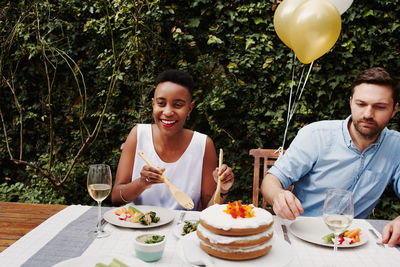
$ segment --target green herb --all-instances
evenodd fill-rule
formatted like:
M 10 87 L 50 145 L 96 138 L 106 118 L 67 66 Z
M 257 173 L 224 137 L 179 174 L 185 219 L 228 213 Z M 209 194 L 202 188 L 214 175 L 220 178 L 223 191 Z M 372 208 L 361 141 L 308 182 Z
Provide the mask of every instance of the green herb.
M 153 235 L 151 238 L 146 240 L 145 243 L 147 244 L 158 243 L 163 241 L 165 237 L 163 234 L 163 236 L 157 235 Z
M 147 213 L 143 215 L 139 218 L 139 222 L 144 225 L 149 225 L 152 221 L 150 214 Z
M 151 211 L 144 214 L 139 218 L 139 222 L 144 225 L 148 225 L 153 222 L 153 223 L 157 223 L 160 219 L 159 217 L 156 217 L 156 213 L 153 211 Z
M 160 217 L 154 217 L 152 221 L 153 223 L 157 223 L 160 219 Z
M 185 220 L 185 225 L 183 226 L 182 233 L 181 235 L 183 236 L 191 232 L 196 231 L 199 223 L 199 221 L 192 222 L 192 221 Z

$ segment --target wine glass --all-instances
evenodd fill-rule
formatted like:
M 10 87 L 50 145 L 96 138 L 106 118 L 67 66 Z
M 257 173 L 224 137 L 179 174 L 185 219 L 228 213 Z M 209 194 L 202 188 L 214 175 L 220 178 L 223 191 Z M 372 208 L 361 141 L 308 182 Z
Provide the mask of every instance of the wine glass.
M 323 219 L 325 223 L 331 231 L 333 231 L 335 237 L 334 244 L 334 254 L 335 256 L 337 251 L 338 235 L 349 227 L 353 219 L 354 215 L 354 207 L 352 195 L 352 192 L 346 190 L 338 189 L 329 189 L 326 195 L 323 208 Z
M 101 219 L 101 203 L 109 194 L 111 190 L 112 184 L 112 178 L 110 166 L 105 164 L 94 164 L 89 166 L 89 169 L 87 179 L 87 186 L 89 194 L 93 199 L 97 201 L 98 205 L 98 217 L 97 230 L 89 232 L 89 235 L 97 238 L 101 238 L 109 236 L 111 234 L 108 232 L 100 229 Z

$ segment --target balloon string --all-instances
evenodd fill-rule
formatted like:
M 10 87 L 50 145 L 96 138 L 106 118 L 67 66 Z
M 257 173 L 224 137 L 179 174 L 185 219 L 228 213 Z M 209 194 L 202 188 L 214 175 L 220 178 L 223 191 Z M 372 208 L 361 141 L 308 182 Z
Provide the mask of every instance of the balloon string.
M 289 119 L 290 115 L 291 106 L 292 102 L 292 98 L 294 82 L 295 70 L 295 60 L 296 56 L 293 50 L 292 51 L 292 65 L 291 63 L 292 71 L 292 78 L 290 88 L 290 93 L 289 98 L 288 109 L 286 123 L 286 128 L 288 123 L 287 123 Z M 286 135 L 286 130 L 285 133 Z
M 310 66 L 305 79 L 299 95 L 297 100 L 300 100 L 306 84 L 308 80 L 309 75 L 311 71 L 313 64 L 314 60 L 313 62 L 311 62 Z M 295 113 L 297 107 L 297 103 L 295 99 L 291 113 L 289 120 L 290 121 Z M 303 67 L 303 72 L 305 68 L 306 67 Z M 302 77 L 301 77 L 300 82 L 301 84 L 301 81 Z
M 291 62 L 292 72 L 292 78 L 290 88 L 290 92 L 288 106 L 287 117 L 286 121 L 286 125 L 284 133 L 283 143 L 282 146 L 275 151 L 275 153 L 279 151 L 279 157 L 283 154 L 283 150 L 286 138 L 287 132 L 288 127 L 290 119 L 290 113 L 292 101 L 293 88 L 294 84 L 295 68 L 295 60 L 296 56 L 293 50 L 292 51 L 292 58 Z
M 300 100 L 306 84 L 308 80 L 314 61 L 310 63 L 309 69 L 305 78 L 305 79 L 303 83 L 302 81 L 304 73 L 305 67 L 306 66 L 303 67 L 300 79 L 298 86 L 296 90 L 296 97 L 294 97 L 293 102 L 292 104 L 293 85 L 294 83 L 294 59 L 293 57 L 292 64 L 292 78 L 290 92 L 287 117 L 286 124 L 282 146 L 278 148 L 275 152 L 275 153 L 279 151 L 279 157 L 284 154 L 283 153 L 284 147 L 286 139 L 288 127 L 290 122 L 292 118 L 295 113 L 297 106 L 296 98 Z M 299 96 L 298 93 L 300 87 L 302 83 L 304 84 L 301 88 Z M 296 55 L 293 52 L 294 56 Z
M 303 66 L 301 74 L 299 81 L 299 83 L 297 87 L 296 94 L 296 98 L 298 98 L 299 90 L 302 83 L 303 78 L 305 69 L 305 67 Z

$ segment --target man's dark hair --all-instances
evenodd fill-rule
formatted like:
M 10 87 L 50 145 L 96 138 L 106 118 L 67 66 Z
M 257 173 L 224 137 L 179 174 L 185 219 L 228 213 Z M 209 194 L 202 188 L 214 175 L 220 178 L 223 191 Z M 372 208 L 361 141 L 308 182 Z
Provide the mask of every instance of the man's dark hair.
M 351 96 L 353 96 L 354 92 L 354 88 L 358 85 L 365 83 L 372 84 L 387 86 L 391 87 L 392 91 L 392 97 L 394 101 L 394 105 L 399 102 L 398 101 L 400 88 L 400 84 L 392 77 L 388 71 L 381 67 L 372 67 L 374 68 L 367 69 L 365 70 L 356 77 L 353 82 Z
M 190 94 L 190 96 L 192 96 L 194 88 L 194 82 L 192 76 L 182 71 L 174 69 L 169 69 L 159 74 L 156 79 L 156 86 L 161 83 L 166 82 L 172 82 L 178 84 L 187 88 Z

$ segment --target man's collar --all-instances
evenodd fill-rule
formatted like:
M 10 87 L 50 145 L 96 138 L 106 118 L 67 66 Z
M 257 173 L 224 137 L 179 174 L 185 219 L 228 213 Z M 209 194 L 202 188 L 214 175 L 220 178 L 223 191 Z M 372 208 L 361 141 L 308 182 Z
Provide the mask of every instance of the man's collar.
M 349 131 L 348 126 L 351 121 L 351 115 L 350 115 L 343 121 L 342 126 L 342 131 L 344 139 L 344 141 L 347 147 L 351 147 L 352 143 L 351 137 Z

